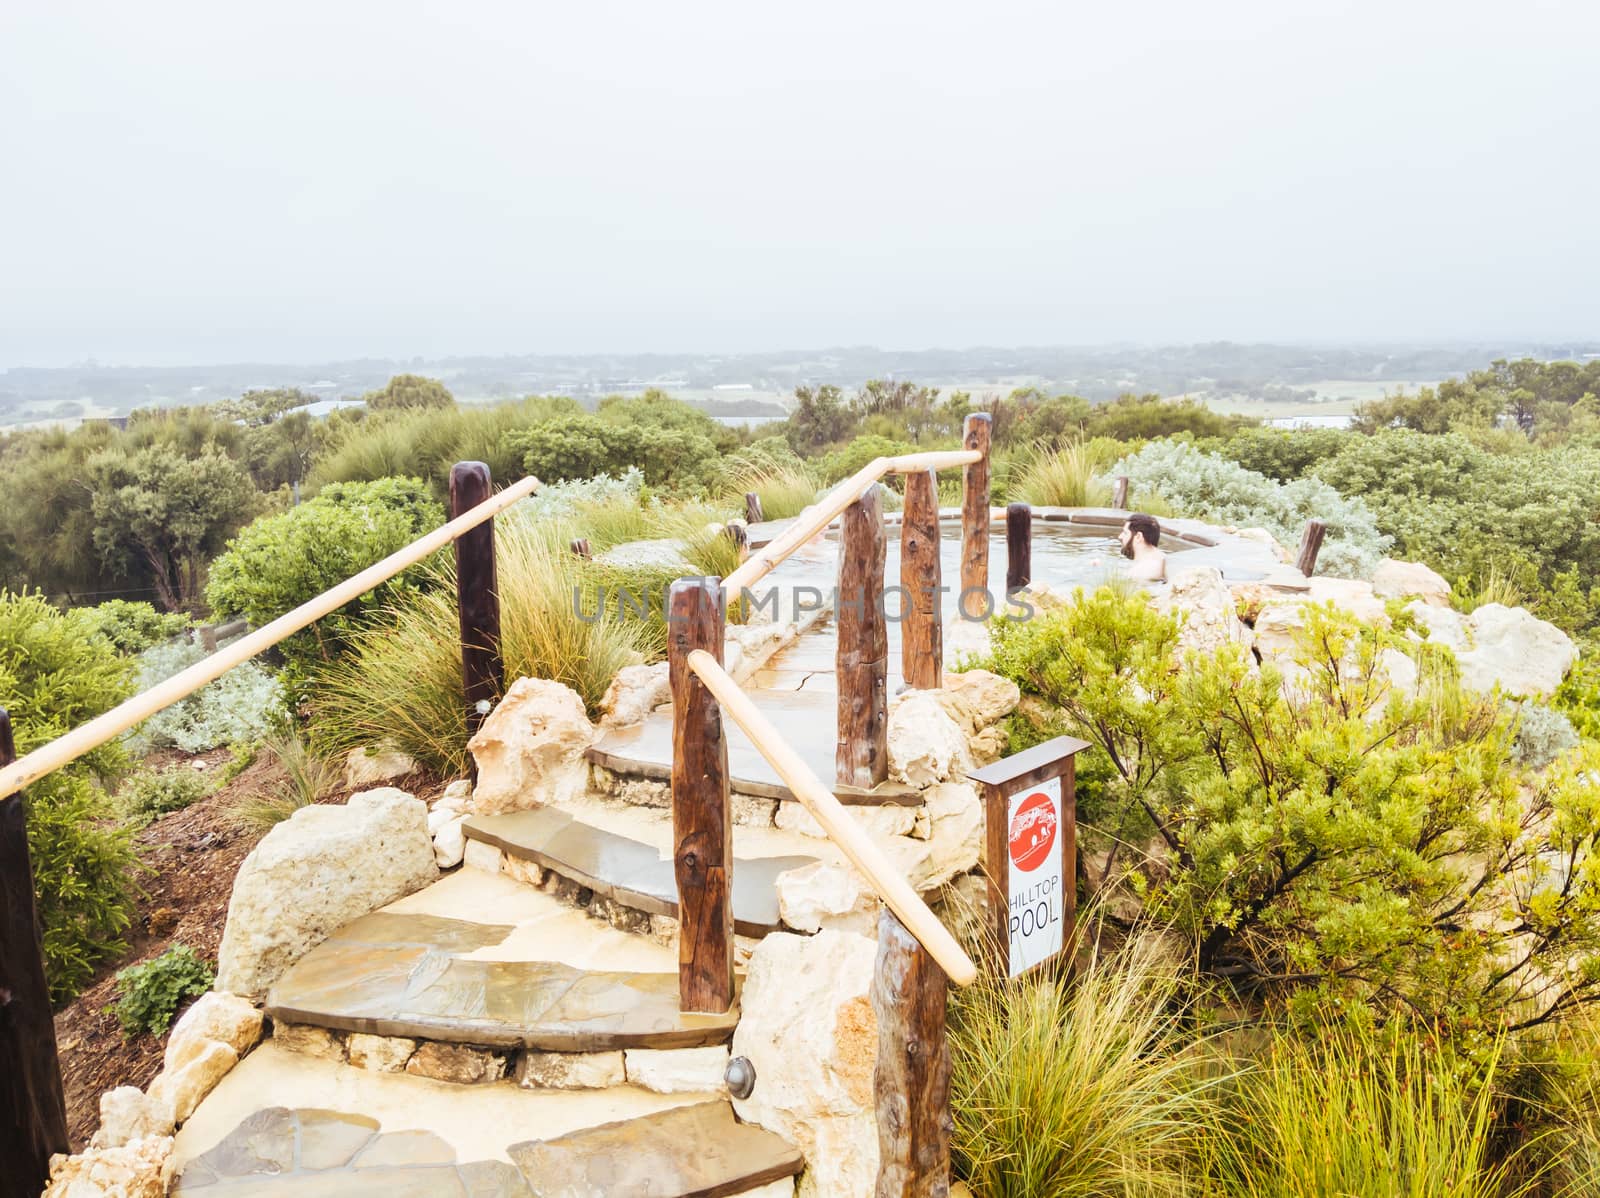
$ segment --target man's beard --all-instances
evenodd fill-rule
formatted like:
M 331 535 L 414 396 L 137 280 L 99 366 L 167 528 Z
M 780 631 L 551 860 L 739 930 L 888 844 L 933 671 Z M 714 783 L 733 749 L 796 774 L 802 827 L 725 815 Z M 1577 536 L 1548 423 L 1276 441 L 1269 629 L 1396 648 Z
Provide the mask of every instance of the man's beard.
M 1124 557 L 1131 560 L 1135 557 L 1132 538 L 1128 542 L 1121 546 L 1121 552 Z

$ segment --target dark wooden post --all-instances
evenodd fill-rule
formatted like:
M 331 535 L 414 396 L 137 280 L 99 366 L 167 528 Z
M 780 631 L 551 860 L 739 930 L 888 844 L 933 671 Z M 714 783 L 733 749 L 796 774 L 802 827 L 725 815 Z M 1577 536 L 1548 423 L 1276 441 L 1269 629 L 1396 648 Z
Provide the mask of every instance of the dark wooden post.
M 953 1123 L 950 1107 L 950 1058 L 946 1029 L 947 978 L 941 968 L 886 907 L 880 914 L 876 963 L 871 998 L 879 1035 L 874 1082 L 881 1159 L 874 1198 L 948 1198 L 950 1177 L 950 1145 Z
M 725 529 L 735 548 L 740 564 L 744 563 L 749 557 L 749 539 L 747 525 L 743 522 L 735 520 L 725 525 Z
M 982 619 L 991 613 L 992 605 L 987 593 L 988 577 L 990 518 L 990 449 L 991 415 L 985 412 L 970 413 L 965 419 L 963 449 L 980 451 L 983 456 L 978 462 L 965 466 L 963 473 L 963 512 L 960 610 L 968 619 Z
M 1299 549 L 1295 566 L 1308 578 L 1313 575 L 1326 529 L 1325 523 L 1319 519 L 1311 519 L 1306 526 Z
M 1128 506 L 1130 482 L 1129 476 L 1120 475 L 1115 479 L 1113 492 L 1112 507 L 1119 510 L 1126 510 Z
M 727 751 L 719 705 L 687 664 L 688 653 L 700 648 L 721 662 L 723 658 L 725 603 L 718 578 L 681 578 L 671 585 L 668 602 L 668 661 L 673 710 L 672 792 L 675 875 L 680 907 L 679 952 L 680 1007 L 687 1012 L 718 1013 L 729 1011 L 734 994 L 734 923 L 731 897 L 733 854 Z
M 501 625 L 495 555 L 494 524 L 492 517 L 457 538 L 454 544 L 467 731 L 470 739 L 504 691 L 504 670 L 501 655 Z M 482 462 L 467 461 L 454 464 L 449 477 L 450 517 L 455 519 L 488 499 L 493 494 L 489 467 Z
M 63 1086 L 43 959 L 22 797 L 19 792 L 0 801 L 0 1198 L 36 1198 L 48 1182 L 50 1155 L 69 1151 Z M 0 767 L 17 760 L 9 715 L 0 708 Z
M 883 581 L 886 557 L 886 538 L 882 510 L 882 486 L 876 483 L 844 511 L 837 602 L 838 635 L 836 657 L 837 717 L 836 773 L 839 783 L 869 789 L 887 779 L 887 627 L 883 601 Z
M 904 593 L 902 640 L 902 673 L 907 686 L 914 689 L 936 689 L 942 686 L 942 648 L 940 532 L 936 475 L 933 471 L 918 471 L 907 476 L 901 531 L 900 584 Z
M 1026 587 L 1031 580 L 1031 507 L 1025 503 L 1013 503 L 1008 506 L 1006 516 L 1007 542 L 1007 562 L 1006 589 L 1008 594 Z
M 591 560 L 592 554 L 589 538 L 575 538 L 570 543 L 570 548 L 573 554 L 583 560 Z
M 1071 948 L 1076 916 L 1076 845 L 1075 754 L 1090 746 L 1087 742 L 1068 737 L 1058 737 L 969 773 L 978 784 L 985 808 L 985 870 L 989 924 L 983 948 L 1000 976 L 1014 976 Z M 1013 937 L 1027 954 L 1012 968 Z M 1034 833 L 1035 827 L 1047 830 L 1043 837 Z M 1014 880 L 1022 893 L 1011 893 Z
M 747 522 L 752 524 L 764 522 L 765 518 L 761 498 L 756 492 L 745 493 Z

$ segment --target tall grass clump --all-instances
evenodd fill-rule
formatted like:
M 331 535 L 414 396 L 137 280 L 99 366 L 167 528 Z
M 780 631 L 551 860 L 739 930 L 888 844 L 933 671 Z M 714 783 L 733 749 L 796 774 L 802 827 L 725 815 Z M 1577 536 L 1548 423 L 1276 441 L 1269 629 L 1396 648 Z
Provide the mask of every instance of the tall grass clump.
M 496 520 L 496 548 L 502 631 L 501 649 L 508 681 L 524 676 L 556 680 L 575 689 L 593 713 L 617 670 L 658 655 L 665 649 L 660 599 L 675 570 L 629 571 L 581 561 L 569 550 L 575 524 L 517 513 Z M 352 651 L 321 673 L 313 692 L 313 734 L 320 751 L 341 751 L 386 739 L 426 766 L 442 772 L 460 772 L 466 762 L 458 619 L 452 563 L 439 565 L 437 584 L 407 595 L 353 640 Z M 616 590 L 623 585 L 648 599 L 648 617 L 620 613 Z M 607 598 L 603 616 L 596 600 Z
M 769 521 L 795 517 L 817 499 L 817 480 L 802 464 L 751 464 L 732 475 L 727 487 L 731 501 L 736 499 L 741 508 L 745 494 L 754 493 L 760 498 L 763 514 Z
M 295 731 L 268 737 L 260 747 L 266 757 L 282 775 L 235 800 L 231 812 L 234 821 L 248 830 L 264 833 L 302 808 L 313 804 L 336 787 L 340 779 L 338 765 L 332 758 L 319 753 Z
M 1096 477 L 1097 470 L 1104 464 L 1094 445 L 1080 438 L 1054 447 L 1040 444 L 1025 452 L 1011 467 L 1007 493 L 1024 502 L 1040 506 L 1084 507 L 1109 505 L 1111 498 L 1111 488 Z
M 1411 1030 L 1359 1031 L 1341 1027 L 1325 1029 L 1312 1040 L 1289 1032 L 1276 1035 L 1255 1069 L 1239 1076 L 1210 1142 L 1210 1192 L 1310 1198 L 1326 1195 L 1382 1195 L 1397 1198 L 1511 1198 L 1536 1192 L 1537 1179 L 1512 1180 L 1517 1162 L 1494 1159 L 1502 1103 L 1496 1091 L 1500 1051 L 1495 1047 L 1486 1063 L 1467 1061 L 1435 1046 L 1424 1034 Z
M 1076 1198 L 1080 1196 L 1181 1194 L 1187 1191 L 1186 1166 L 1208 1116 L 1214 1083 L 1183 1048 L 1172 1003 L 1180 979 L 1154 938 L 1142 938 L 1094 962 L 1074 984 L 1039 976 L 1012 980 L 984 979 L 955 998 L 951 1024 L 953 1151 L 958 1170 L 981 1198 Z

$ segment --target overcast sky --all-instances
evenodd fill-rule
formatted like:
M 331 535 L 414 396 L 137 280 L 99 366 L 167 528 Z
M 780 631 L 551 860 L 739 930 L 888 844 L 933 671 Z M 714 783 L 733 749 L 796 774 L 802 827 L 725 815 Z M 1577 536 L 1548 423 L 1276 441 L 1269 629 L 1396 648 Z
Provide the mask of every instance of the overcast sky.
M 864 343 L 899 348 L 1218 339 L 1304 341 L 1600 336 L 1600 4 L 1584 1 L 1332 3 L 836 2 L 456 2 L 88 3 L 0 0 L 0 366 L 104 362 L 151 364 L 518 352 L 749 350 Z

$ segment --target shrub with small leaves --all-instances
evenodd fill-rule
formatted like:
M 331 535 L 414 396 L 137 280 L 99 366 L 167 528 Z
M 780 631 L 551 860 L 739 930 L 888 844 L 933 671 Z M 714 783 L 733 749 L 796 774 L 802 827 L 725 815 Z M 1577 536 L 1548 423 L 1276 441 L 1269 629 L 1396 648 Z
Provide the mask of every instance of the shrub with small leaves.
M 119 971 L 116 976 L 117 1001 L 116 1012 L 125 1035 L 129 1037 L 142 1033 L 160 1036 L 169 1028 L 178 1009 L 185 1000 L 204 994 L 210 988 L 215 976 L 214 969 L 188 946 L 175 944 L 153 959 Z
M 1514 753 L 1520 762 L 1534 770 L 1542 770 L 1578 746 L 1579 739 L 1571 720 L 1560 712 L 1535 702 L 1524 702 L 1518 708 L 1518 719 Z
M 184 809 L 210 792 L 211 786 L 208 777 L 189 767 L 180 765 L 158 771 L 148 770 L 135 774 L 124 783 L 117 795 L 117 804 L 127 821 L 137 827 L 142 827 L 161 815 Z
M 138 727 L 130 740 L 136 749 L 171 747 L 190 753 L 204 752 L 221 746 L 260 740 L 285 712 L 284 694 L 276 678 L 258 663 L 247 660 L 196 693 L 150 718 Z M 140 690 L 145 690 L 203 659 L 207 655 L 200 645 L 177 643 L 154 647 L 140 655 Z
M 189 627 L 190 617 L 184 612 L 162 613 L 149 603 L 114 599 L 92 607 L 81 609 L 82 616 L 95 632 L 104 637 L 122 654 L 132 655 L 180 635 Z

